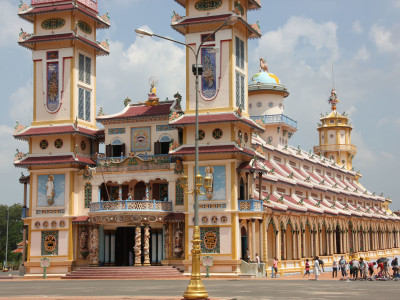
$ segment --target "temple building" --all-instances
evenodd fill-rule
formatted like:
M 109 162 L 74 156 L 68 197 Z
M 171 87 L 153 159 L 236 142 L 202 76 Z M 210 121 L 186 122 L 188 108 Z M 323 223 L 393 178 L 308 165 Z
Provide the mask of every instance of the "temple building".
M 192 67 L 196 62 L 193 53 L 187 48 L 186 67 L 186 95 L 176 93 L 173 100 L 160 101 L 156 91 L 157 80 L 151 78 L 149 92 L 136 104 L 128 98 L 121 101 L 120 111 L 109 114 L 96 107 L 96 68 L 98 56 L 109 54 L 108 42 L 96 42 L 96 30 L 110 27 L 109 14 L 99 16 L 97 0 L 32 0 L 30 5 L 21 3 L 18 15 L 35 26 L 32 35 L 21 30 L 19 44 L 32 51 L 33 69 L 33 121 L 28 127 L 18 123 L 13 137 L 29 143 L 29 154 L 17 152 L 14 165 L 29 170 L 29 177 L 24 177 L 25 190 L 29 182 L 29 202 L 24 211 L 24 245 L 28 239 L 25 266 L 27 277 L 41 275 L 40 259 L 50 257 L 51 265 L 46 272 L 52 276 L 58 276 L 89 267 L 129 266 L 133 268 L 148 266 L 173 266 L 189 274 L 191 270 L 191 252 L 194 221 L 194 197 L 190 192 L 195 186 L 195 132 L 196 92 L 199 104 L 199 172 L 211 182 L 199 195 L 201 252 L 214 258 L 210 272 L 240 277 L 248 248 L 251 260 L 255 260 L 256 252 L 268 266 L 277 256 L 282 274 L 304 270 L 305 259 L 320 255 L 328 266 L 340 256 L 359 256 L 369 259 L 400 254 L 400 218 L 389 210 L 390 199 L 373 193 L 361 184 L 361 174 L 354 171 L 353 162 L 357 149 L 351 142 L 351 124 L 348 116 L 337 112 L 338 98 L 333 88 L 329 100 L 332 112 L 322 117 L 318 126 L 319 142 L 312 153 L 290 146 L 290 139 L 297 131 L 297 122 L 285 114 L 285 104 L 290 105 L 289 91 L 269 69 L 266 60 L 260 59 L 260 70 L 248 70 L 248 40 L 261 38 L 260 24 L 249 21 L 251 11 L 261 9 L 261 0 L 174 0 L 186 10 L 186 17 L 173 12 L 171 27 L 185 37 L 185 43 L 194 48 L 203 43 L 199 53 L 203 71 L 198 92 Z M 183 184 L 182 175 L 187 175 L 188 187 Z M 105 144 L 105 153 L 100 153 L 100 143 Z

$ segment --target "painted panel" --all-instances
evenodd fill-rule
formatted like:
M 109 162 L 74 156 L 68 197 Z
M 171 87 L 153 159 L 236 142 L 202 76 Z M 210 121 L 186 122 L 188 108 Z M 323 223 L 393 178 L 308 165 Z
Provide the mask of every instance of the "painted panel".
M 219 254 L 220 252 L 220 228 L 218 227 L 201 227 L 200 230 L 201 248 L 201 252 L 204 253 L 214 253 Z
M 47 108 L 51 113 L 55 112 L 59 109 L 60 105 L 59 88 L 59 66 L 58 62 L 52 62 L 47 64 L 47 100 L 46 104 Z
M 202 80 L 202 97 L 209 99 L 215 97 L 217 91 L 216 60 L 216 54 L 214 50 L 210 48 L 202 48 L 201 54 L 202 56 L 203 71 Z
M 59 245 L 58 236 L 58 231 L 42 231 L 41 236 L 41 254 L 42 256 L 51 255 L 58 255 L 58 243 Z
M 112 135 L 119 134 L 125 134 L 125 128 L 110 128 L 112 129 L 108 129 L 108 134 Z
M 207 176 L 211 178 L 211 189 L 207 193 L 203 187 L 201 192 L 206 192 L 207 195 L 200 195 L 199 200 L 226 200 L 226 171 L 225 166 L 203 166 L 199 167 L 199 171 L 202 176 L 205 177 Z
M 39 175 L 38 178 L 37 206 L 37 207 L 56 206 L 64 206 L 65 202 L 65 174 L 57 174 L 53 175 Z
M 140 128 L 132 128 L 131 131 L 131 151 L 150 151 L 151 149 L 151 127 L 142 127 Z

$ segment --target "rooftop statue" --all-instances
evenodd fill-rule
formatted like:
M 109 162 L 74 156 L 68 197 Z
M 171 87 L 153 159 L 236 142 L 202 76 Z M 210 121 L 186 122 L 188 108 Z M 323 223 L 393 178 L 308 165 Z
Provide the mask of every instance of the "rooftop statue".
M 259 71 L 269 72 L 268 67 L 268 65 L 266 61 L 264 60 L 266 59 L 260 58 L 260 69 Z
M 148 96 L 148 101 L 146 101 L 146 105 L 149 106 L 155 106 L 159 104 L 159 98 L 157 98 L 156 92 L 156 88 L 158 81 L 156 77 L 153 76 L 149 78 L 150 90 Z

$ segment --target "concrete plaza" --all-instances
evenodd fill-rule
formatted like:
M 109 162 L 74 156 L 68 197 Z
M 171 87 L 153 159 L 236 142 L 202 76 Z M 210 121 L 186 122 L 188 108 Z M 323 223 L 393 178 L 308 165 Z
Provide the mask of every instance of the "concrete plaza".
M 398 297 L 400 281 L 374 282 L 350 282 L 334 280 L 294 280 L 256 279 L 252 280 L 234 279 L 230 280 L 222 279 L 210 279 L 203 281 L 211 299 L 353 299 L 382 299 L 382 295 L 387 299 Z M 17 299 L 136 299 L 180 299 L 183 292 L 188 285 L 188 280 L 54 280 L 17 280 L 0 280 L 0 298 Z

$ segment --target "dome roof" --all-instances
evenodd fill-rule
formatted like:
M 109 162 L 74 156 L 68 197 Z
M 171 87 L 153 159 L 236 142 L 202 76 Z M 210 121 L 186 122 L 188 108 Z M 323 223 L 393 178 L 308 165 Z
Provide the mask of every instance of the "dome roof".
M 275 75 L 271 73 L 265 72 L 259 72 L 253 76 L 249 82 L 249 84 L 280 84 L 280 82 L 279 78 Z

